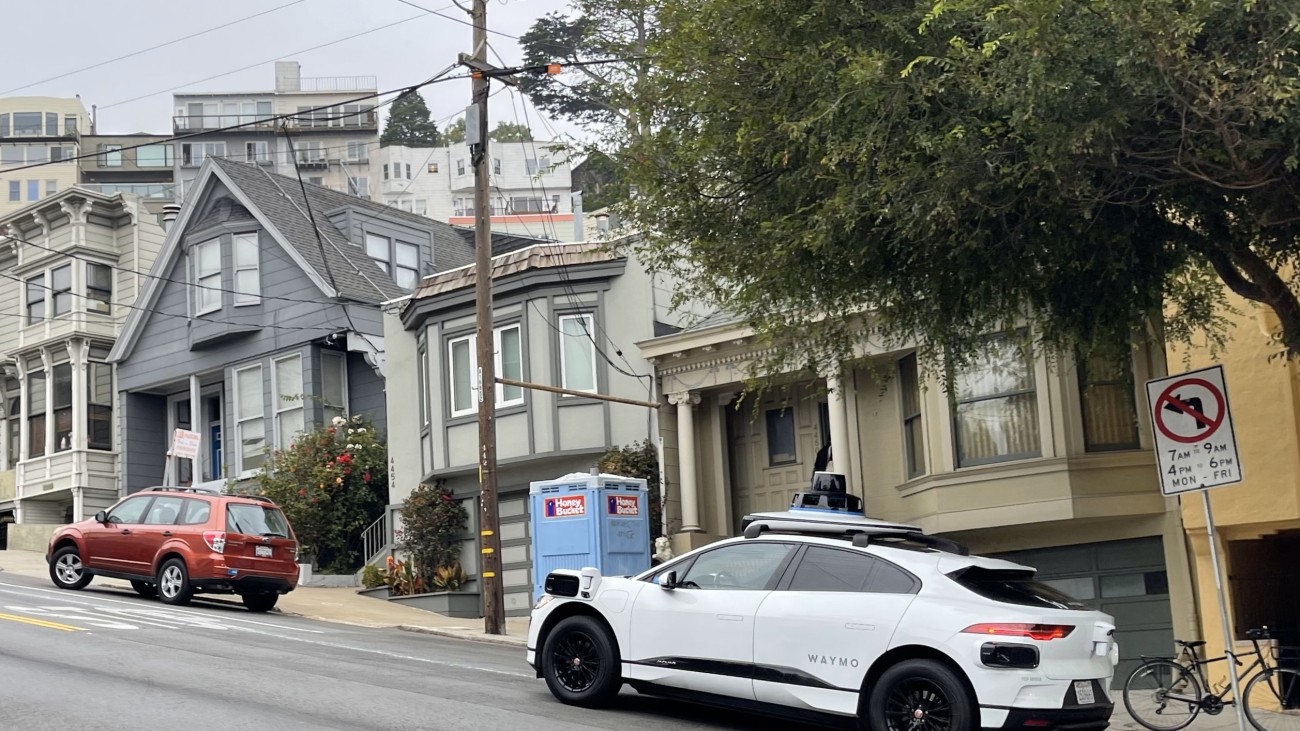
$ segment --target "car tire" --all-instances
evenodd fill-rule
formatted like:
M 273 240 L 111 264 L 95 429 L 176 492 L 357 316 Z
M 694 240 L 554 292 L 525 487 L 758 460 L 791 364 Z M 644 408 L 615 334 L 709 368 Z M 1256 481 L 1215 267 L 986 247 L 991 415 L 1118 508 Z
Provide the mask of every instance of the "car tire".
M 190 582 L 187 569 L 183 560 L 179 558 L 171 558 L 164 562 L 159 569 L 157 579 L 158 597 L 163 603 L 173 605 L 181 605 L 188 604 L 193 597 L 194 589 Z
M 617 646 L 607 626 L 593 617 L 578 615 L 561 620 L 549 633 L 541 652 L 542 673 L 551 692 L 561 703 L 590 708 L 606 706 L 614 700 L 622 684 L 620 659 Z
M 249 593 L 241 595 L 242 603 L 249 611 L 258 613 L 267 612 L 274 608 L 278 600 L 279 595 L 275 593 L 267 593 Z
M 141 596 L 147 598 L 152 598 L 157 596 L 157 585 L 142 581 L 132 580 L 130 583 L 133 589 Z
M 80 590 L 89 584 L 93 578 L 92 574 L 86 570 L 83 563 L 78 550 L 75 546 L 64 546 L 55 552 L 49 565 L 49 576 L 57 588 L 68 590 Z
M 978 726 L 972 701 L 964 683 L 950 668 L 934 660 L 916 659 L 899 663 L 885 670 L 870 689 L 867 704 L 862 715 L 866 723 L 864 727 L 870 731 L 894 731 L 917 727 L 917 720 L 928 721 L 923 727 L 937 731 L 964 731 Z

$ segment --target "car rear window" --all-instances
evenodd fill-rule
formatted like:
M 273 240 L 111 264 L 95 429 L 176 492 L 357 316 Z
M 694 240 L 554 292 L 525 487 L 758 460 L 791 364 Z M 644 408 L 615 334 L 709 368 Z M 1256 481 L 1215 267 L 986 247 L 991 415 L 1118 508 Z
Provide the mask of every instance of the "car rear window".
M 238 503 L 228 503 L 226 508 L 227 522 L 227 531 L 245 535 L 290 537 L 287 519 L 279 509 L 257 505 Z
M 948 575 L 954 581 L 973 592 L 988 599 L 1004 603 L 1039 608 L 1068 609 L 1087 609 L 1088 605 L 1048 585 L 1033 579 L 1033 572 L 1023 571 L 995 570 L 976 567 L 971 567 Z

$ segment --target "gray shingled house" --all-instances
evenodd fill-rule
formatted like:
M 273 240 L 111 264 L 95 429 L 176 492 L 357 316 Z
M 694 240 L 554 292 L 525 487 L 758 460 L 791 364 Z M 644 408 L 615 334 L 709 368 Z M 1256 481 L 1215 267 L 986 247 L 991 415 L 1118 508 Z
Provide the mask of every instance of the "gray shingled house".
M 122 482 L 124 494 L 162 483 L 169 465 L 176 484 L 223 483 L 252 476 L 263 466 L 266 449 L 286 446 L 296 433 L 314 428 L 341 413 L 366 414 L 382 427 L 386 421 L 384 384 L 385 358 L 381 304 L 412 292 L 424 275 L 471 264 L 474 232 L 311 184 L 304 195 L 300 180 L 271 173 L 259 166 L 213 158 L 206 161 L 191 195 L 173 223 L 147 283 L 110 356 L 116 364 L 123 441 Z M 167 456 L 173 433 L 179 427 L 201 434 L 199 456 L 193 460 Z M 536 241 L 497 236 L 493 249 L 507 250 Z

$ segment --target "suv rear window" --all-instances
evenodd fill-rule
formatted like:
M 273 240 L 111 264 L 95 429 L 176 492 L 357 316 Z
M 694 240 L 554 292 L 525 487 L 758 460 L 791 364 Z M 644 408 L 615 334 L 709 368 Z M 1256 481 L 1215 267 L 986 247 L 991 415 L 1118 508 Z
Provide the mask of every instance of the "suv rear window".
M 1035 580 L 1032 572 L 984 569 L 979 567 L 972 567 L 952 573 L 948 576 L 967 589 L 990 600 L 1029 607 L 1060 609 L 1088 609 L 1088 605 L 1063 593 L 1048 585 Z
M 289 537 L 290 534 L 287 521 L 280 509 L 256 505 L 237 503 L 228 503 L 226 511 L 227 519 L 227 531 L 245 535 Z

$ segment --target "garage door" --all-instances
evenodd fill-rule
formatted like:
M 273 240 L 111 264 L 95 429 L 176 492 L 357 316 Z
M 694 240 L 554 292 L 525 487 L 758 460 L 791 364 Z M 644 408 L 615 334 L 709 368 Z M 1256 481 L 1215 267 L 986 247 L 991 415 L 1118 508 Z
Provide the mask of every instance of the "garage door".
M 1148 538 L 998 554 L 997 557 L 1037 568 L 1039 579 L 1074 597 L 1085 601 L 1116 618 L 1116 635 L 1120 650 L 1120 665 L 1116 668 L 1115 685 L 1120 688 L 1143 655 L 1167 655 L 1173 651 L 1173 625 L 1162 542 L 1159 537 Z

